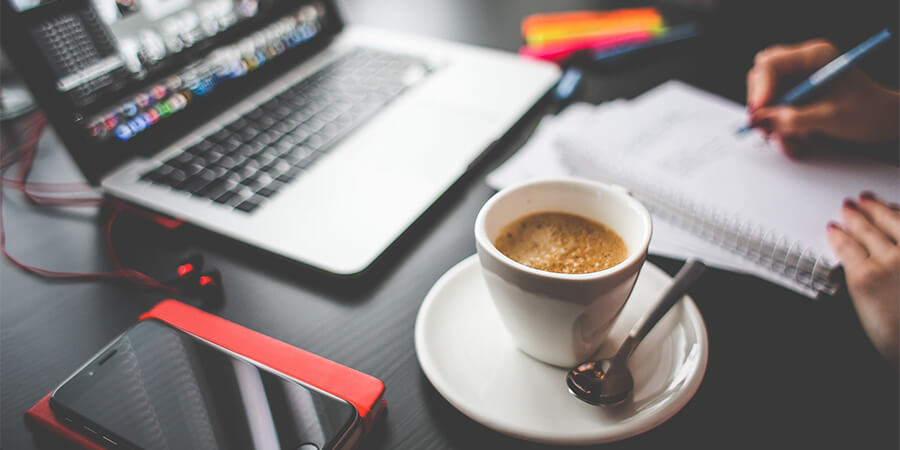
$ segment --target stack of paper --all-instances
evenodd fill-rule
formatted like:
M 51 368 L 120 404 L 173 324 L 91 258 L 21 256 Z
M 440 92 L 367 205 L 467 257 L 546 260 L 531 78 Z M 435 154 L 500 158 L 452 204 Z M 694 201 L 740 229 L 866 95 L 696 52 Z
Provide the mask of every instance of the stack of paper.
M 846 155 L 829 155 L 802 161 L 790 161 L 756 132 L 740 137 L 734 132 L 747 121 L 744 107 L 676 81 L 669 81 L 635 99 L 611 101 L 600 105 L 574 104 L 559 115 L 545 118 L 527 144 L 487 178 L 488 184 L 497 189 L 526 179 L 559 176 L 579 176 L 622 185 L 639 196 L 664 202 L 666 207 L 685 209 L 688 215 L 713 219 L 749 235 L 769 246 L 785 249 L 785 261 L 791 255 L 829 265 L 836 263 L 824 235 L 828 220 L 838 220 L 842 199 L 868 189 L 895 202 L 900 194 L 900 173 L 896 167 Z M 650 252 L 677 258 L 697 257 L 720 268 L 753 274 L 813 297 L 817 290 L 785 268 L 787 260 L 778 271 L 714 239 L 712 230 L 705 229 L 709 222 L 685 223 L 654 211 L 654 231 Z

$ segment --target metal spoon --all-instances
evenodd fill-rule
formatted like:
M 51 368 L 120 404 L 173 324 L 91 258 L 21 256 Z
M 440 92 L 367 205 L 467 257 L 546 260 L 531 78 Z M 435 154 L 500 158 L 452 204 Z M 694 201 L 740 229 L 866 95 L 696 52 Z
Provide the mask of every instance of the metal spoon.
M 687 290 L 702 274 L 707 267 L 701 262 L 690 258 L 676 275 L 672 283 L 652 310 L 635 324 L 617 352 L 610 358 L 582 363 L 567 373 L 566 381 L 570 391 L 581 400 L 594 405 L 603 405 L 619 403 L 625 400 L 633 388 L 633 378 L 626 362 L 642 340 L 666 313 L 673 306 L 681 299 Z

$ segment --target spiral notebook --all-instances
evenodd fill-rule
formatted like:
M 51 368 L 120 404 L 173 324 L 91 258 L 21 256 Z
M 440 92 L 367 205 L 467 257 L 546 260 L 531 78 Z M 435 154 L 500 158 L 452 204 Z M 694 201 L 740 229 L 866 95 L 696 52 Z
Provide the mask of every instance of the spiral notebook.
M 623 185 L 650 208 L 654 218 L 654 241 L 650 246 L 671 256 L 698 256 L 719 261 L 719 266 L 755 274 L 812 297 L 822 293 L 832 294 L 839 288 L 840 278 L 833 275 L 837 262 L 825 239 L 827 221 L 839 219 L 842 200 L 867 189 L 895 203 L 900 195 L 900 171 L 897 167 L 846 154 L 833 153 L 800 160 L 789 160 L 757 132 L 739 136 L 734 133 L 747 119 L 744 107 L 678 81 L 669 81 L 630 101 L 618 100 L 598 105 L 574 104 L 540 128 L 523 150 L 531 153 L 511 161 L 487 178 L 490 185 L 506 184 L 514 178 L 570 174 Z M 524 166 L 533 170 L 526 176 Z

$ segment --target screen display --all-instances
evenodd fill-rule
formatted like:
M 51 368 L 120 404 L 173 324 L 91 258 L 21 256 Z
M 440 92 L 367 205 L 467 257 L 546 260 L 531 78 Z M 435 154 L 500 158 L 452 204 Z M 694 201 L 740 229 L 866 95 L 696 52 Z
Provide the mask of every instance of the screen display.
M 295 449 L 305 444 L 313 444 L 320 449 L 331 448 L 336 438 L 346 431 L 356 416 L 356 410 L 346 401 L 312 389 L 243 360 L 203 341 L 155 320 L 146 320 L 132 327 L 110 347 L 55 392 L 51 402 L 57 414 L 71 412 L 104 434 L 108 433 L 123 441 L 118 445 L 133 445 L 141 448 L 240 449 Z
M 157 152 L 303 60 L 322 45 L 342 27 L 331 0 L 2 0 L 5 14 L 0 15 L 3 48 L 38 99 L 58 133 L 87 177 L 95 183 L 108 171 L 134 156 L 148 156 Z
M 52 2 L 54 0 L 10 0 L 13 8 L 14 9 L 19 12 L 29 10 L 38 6 Z
M 218 48 L 168 77 L 147 84 L 137 91 L 87 118 L 85 122 L 86 132 L 95 140 L 117 139 L 125 142 L 191 105 L 196 98 L 213 95 L 220 84 L 246 75 L 290 49 L 315 36 L 323 28 L 325 8 L 320 4 L 306 4 L 238 42 Z M 118 59 L 109 66 L 124 67 L 124 76 L 139 79 L 144 78 L 169 57 L 212 37 L 241 21 L 252 18 L 259 10 L 258 0 L 94 0 L 117 40 Z M 61 88 L 76 87 L 75 83 L 61 84 Z
M 189 107 L 196 98 L 212 96 L 220 84 L 246 75 L 292 48 L 314 37 L 323 28 L 325 8 L 322 4 L 313 2 L 299 7 L 247 37 L 231 44 L 219 47 L 168 76 L 144 84 L 132 93 L 113 102 L 84 120 L 85 132 L 96 141 L 112 139 L 126 141 L 151 128 L 159 122 Z M 259 11 L 258 0 L 93 0 L 98 12 L 111 31 L 115 41 L 116 54 L 84 77 L 84 71 L 60 79 L 58 87 L 63 90 L 77 92 L 81 84 L 91 82 L 91 76 L 107 72 L 117 72 L 117 76 L 132 80 L 150 79 L 153 73 L 164 68 L 167 60 L 192 47 L 199 46 L 242 21 L 252 19 Z

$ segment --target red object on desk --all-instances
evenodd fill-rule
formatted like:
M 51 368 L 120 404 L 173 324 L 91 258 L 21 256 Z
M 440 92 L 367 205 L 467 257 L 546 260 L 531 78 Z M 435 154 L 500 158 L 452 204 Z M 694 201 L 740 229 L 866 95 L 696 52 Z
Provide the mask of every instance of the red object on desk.
M 156 319 L 209 341 L 346 400 L 355 406 L 364 423 L 366 432 L 370 431 L 386 404 L 383 397 L 384 385 L 381 380 L 322 357 L 305 351 L 222 318 L 174 300 L 164 300 L 141 316 L 139 320 Z M 103 449 L 99 445 L 59 422 L 49 408 L 49 394 L 25 413 L 28 425 L 36 425 L 64 437 L 86 449 Z

